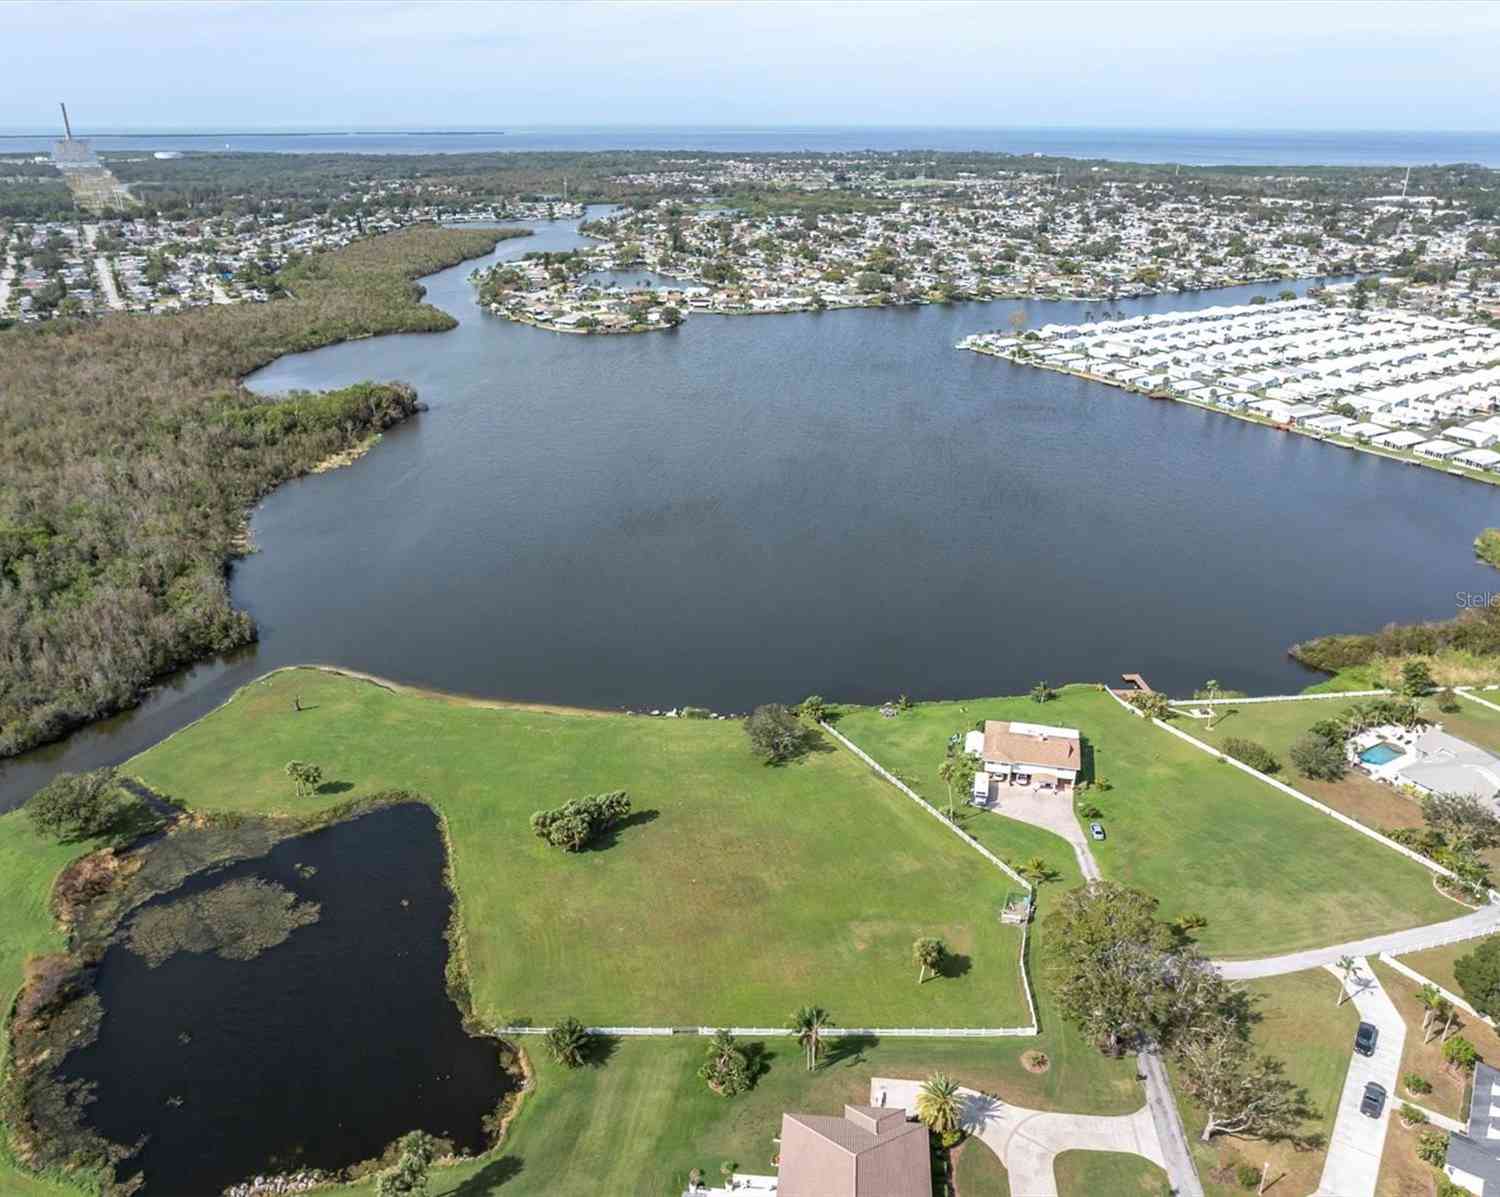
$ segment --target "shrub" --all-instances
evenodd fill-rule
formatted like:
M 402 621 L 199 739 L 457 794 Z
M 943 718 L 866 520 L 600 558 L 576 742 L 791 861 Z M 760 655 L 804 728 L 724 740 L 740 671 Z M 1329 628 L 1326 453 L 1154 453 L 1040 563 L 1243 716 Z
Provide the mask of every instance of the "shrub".
M 706 708 L 691 706 L 684 706 L 680 712 L 680 717 L 687 719 L 708 719 L 712 717 L 712 712 Z
M 1348 765 L 1341 736 L 1336 742 L 1310 731 L 1293 743 L 1289 751 L 1289 756 L 1294 767 L 1305 777 L 1321 780 L 1337 781 L 1347 773 Z
M 791 760 L 805 751 L 807 745 L 806 730 L 786 706 L 779 704 L 766 704 L 756 708 L 746 720 L 744 725 L 754 753 L 768 763 L 779 763 Z
M 114 768 L 104 768 L 80 774 L 60 773 L 25 804 L 27 813 L 37 831 L 65 842 L 92 838 L 109 832 L 119 820 L 123 805 Z
M 1235 1176 L 1238 1183 L 1243 1189 L 1252 1190 L 1258 1188 L 1261 1180 L 1261 1170 L 1248 1163 L 1240 1163 L 1235 1170 Z
M 1078 811 L 1079 815 L 1084 818 L 1091 819 L 1101 818 L 1103 814 L 1102 810 L 1097 806 L 1091 803 L 1088 803 L 1081 806 Z
M 1460 702 L 1451 687 L 1443 687 L 1434 698 L 1439 710 L 1445 713 L 1453 713 L 1460 710 Z
M 828 712 L 827 705 L 821 696 L 815 695 L 809 695 L 799 706 L 800 714 L 814 722 L 821 722 L 826 716 Z
M 533 833 L 553 846 L 572 852 L 580 851 L 605 831 L 620 824 L 630 814 L 631 804 L 626 791 L 616 791 L 572 800 L 558 808 L 535 812 L 530 821 Z
M 1263 773 L 1272 773 L 1280 769 L 1280 762 L 1267 748 L 1255 741 L 1237 737 L 1227 737 L 1223 744 L 1223 751 L 1229 756 Z
M 1402 1082 L 1410 1093 L 1421 1095 L 1430 1093 L 1432 1089 L 1432 1084 L 1419 1074 L 1415 1073 L 1407 1073 Z
M 1165 694 L 1150 690 L 1133 692 L 1127 695 L 1127 702 L 1148 719 L 1169 719 L 1173 713 L 1169 700 Z
M 1447 1132 L 1429 1130 L 1421 1133 L 1418 1138 L 1415 1150 L 1418 1158 L 1438 1169 L 1442 1168 L 1446 1162 L 1447 1142 Z
M 1409 1103 L 1403 1103 L 1399 1110 L 1399 1115 L 1403 1123 L 1409 1127 L 1428 1123 L 1430 1118 L 1421 1110 Z

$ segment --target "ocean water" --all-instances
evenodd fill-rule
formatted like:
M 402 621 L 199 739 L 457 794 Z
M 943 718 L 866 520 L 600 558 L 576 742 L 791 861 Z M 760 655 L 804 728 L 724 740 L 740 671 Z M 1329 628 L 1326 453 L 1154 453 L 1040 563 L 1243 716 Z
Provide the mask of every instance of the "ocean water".
M 978 151 L 1198 165 L 1417 165 L 1467 162 L 1500 168 L 1500 132 L 1287 131 L 1060 127 L 1053 128 L 865 127 L 556 126 L 469 130 L 331 130 L 243 129 L 161 130 L 114 128 L 79 131 L 103 151 L 145 150 L 396 154 L 549 151 L 615 151 L 641 149 L 743 153 L 813 151 L 822 153 L 926 149 L 951 152 Z M 43 129 L 0 130 L 0 154 L 47 151 L 57 132 Z

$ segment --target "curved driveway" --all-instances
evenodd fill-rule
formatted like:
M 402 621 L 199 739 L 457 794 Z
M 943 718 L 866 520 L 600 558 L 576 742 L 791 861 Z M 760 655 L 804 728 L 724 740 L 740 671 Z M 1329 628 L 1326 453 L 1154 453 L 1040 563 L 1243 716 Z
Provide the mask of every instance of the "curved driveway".
M 1012 1197 L 1059 1197 L 1053 1166 L 1056 1155 L 1071 1150 L 1133 1153 L 1167 1169 L 1151 1111 L 1146 1106 L 1127 1116 L 1103 1116 L 1046 1112 L 1020 1107 L 966 1088 L 959 1090 L 963 1098 L 962 1126 L 995 1153 L 1007 1170 Z M 871 1082 L 871 1104 L 913 1110 L 921 1081 L 875 1078 Z

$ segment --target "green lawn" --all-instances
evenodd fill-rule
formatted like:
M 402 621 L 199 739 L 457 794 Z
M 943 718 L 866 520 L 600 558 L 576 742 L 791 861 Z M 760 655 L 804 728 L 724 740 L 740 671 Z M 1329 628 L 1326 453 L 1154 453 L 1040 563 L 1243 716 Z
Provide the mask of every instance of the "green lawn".
M 1353 1001 L 1336 1006 L 1339 988 L 1336 978 L 1320 969 L 1252 982 L 1245 987 L 1255 1000 L 1256 1019 L 1251 1034 L 1257 1049 L 1283 1062 L 1287 1078 L 1304 1090 L 1314 1114 L 1299 1131 L 1304 1135 L 1322 1135 L 1324 1142 L 1331 1133 L 1359 1019 Z M 1209 1197 L 1230 1197 L 1244 1191 L 1233 1183 L 1216 1184 L 1210 1174 L 1226 1162 L 1242 1161 L 1259 1169 L 1269 1159 L 1271 1178 L 1281 1177 L 1269 1193 L 1306 1194 L 1317 1188 L 1327 1149 L 1299 1150 L 1289 1143 L 1273 1143 L 1218 1135 L 1209 1145 L 1198 1142 L 1205 1119 L 1179 1089 L 1179 1101 L 1188 1137 Z
M 1455 962 L 1460 958 L 1470 954 L 1484 942 L 1484 938 L 1476 938 L 1435 948 L 1399 956 L 1401 962 L 1455 994 L 1462 996 L 1463 992 L 1453 971 Z
M 1322 781 L 1301 776 L 1290 763 L 1289 747 L 1317 721 L 1334 717 L 1360 699 L 1341 701 L 1332 699 L 1244 705 L 1235 708 L 1210 730 L 1204 721 L 1181 717 L 1175 722 L 1186 732 L 1220 747 L 1229 736 L 1254 740 L 1272 751 L 1282 764 L 1276 777 L 1364 824 L 1378 830 L 1424 826 L 1420 803 L 1354 769 L 1337 782 Z M 1489 750 L 1500 752 L 1500 713 L 1460 698 L 1460 711 L 1444 713 L 1430 697 L 1421 704 L 1422 713 L 1452 734 Z M 1481 853 L 1493 869 L 1500 869 L 1500 849 Z
M 1209 919 L 1199 938 L 1205 951 L 1220 957 L 1252 957 L 1317 946 L 1334 940 L 1404 928 L 1457 916 L 1463 909 L 1434 891 L 1427 870 L 1126 712 L 1094 687 L 1072 686 L 1044 706 L 1022 698 L 925 703 L 888 720 L 869 707 L 850 710 L 839 719 L 838 729 L 930 800 L 945 806 L 946 792 L 936 773 L 949 735 L 990 717 L 1077 727 L 1085 737 L 1085 764 L 1112 783 L 1110 791 L 1088 795 L 1103 811 L 1109 839 L 1093 846 L 1104 874 L 1158 896 L 1164 919 L 1192 911 Z M 987 840 L 1005 857 L 1021 859 L 1035 839 L 972 818 L 967 825 L 985 827 Z M 1043 855 L 1062 863 L 1062 846 Z
M 392 786 L 427 795 L 447 818 L 476 1008 L 486 1018 L 544 1023 L 568 1014 L 601 1025 L 781 1025 L 794 1007 L 816 1001 L 845 1026 L 1011 1026 L 1030 1021 L 1019 979 L 1019 932 L 996 918 L 1008 879 L 846 753 L 829 745 L 784 768 L 759 763 L 738 723 L 499 708 L 408 693 L 325 672 L 299 669 L 274 675 L 242 689 L 225 707 L 129 762 L 125 770 L 197 809 L 276 811 L 314 808 Z M 580 795 L 618 788 L 628 789 L 641 820 L 604 850 L 569 854 L 546 845 L 528 830 L 530 813 Z M 955 955 L 956 969 L 919 987 L 910 959 L 912 941 L 938 935 Z M 316 761 L 339 792 L 298 800 L 282 768 L 289 759 Z
M 978 1139 L 970 1139 L 958 1150 L 955 1167 L 956 1186 L 962 1197 L 1012 1197 L 1007 1171 L 992 1150 Z
M 1099 1194 L 1108 1194 L 1112 1197 L 1169 1197 L 1172 1191 L 1166 1173 L 1156 1165 L 1136 1154 L 1086 1151 L 1067 1151 L 1056 1156 L 1054 1168 L 1060 1197 L 1092 1197 Z
M 769 1068 L 751 1092 L 732 1099 L 714 1098 L 695 1074 L 705 1048 L 701 1040 L 622 1040 L 601 1067 L 568 1072 L 542 1060 L 535 1092 L 527 1097 L 499 1157 L 439 1173 L 431 1197 L 542 1197 L 597 1197 L 601 1194 L 679 1195 L 695 1165 L 716 1183 L 722 1161 L 734 1160 L 742 1171 L 769 1174 L 782 1112 L 838 1113 L 845 1103 L 868 1103 L 870 1079 L 875 1076 L 920 1077 L 944 1069 L 964 1084 L 1026 1104 L 1037 1100 L 1036 1079 L 1020 1067 L 1019 1055 L 1036 1041 L 923 1041 L 890 1039 L 849 1049 L 836 1045 L 829 1062 L 809 1074 L 795 1045 L 769 1041 Z M 1133 1061 L 1107 1061 L 1096 1054 L 1089 1078 L 1079 1077 L 1078 1100 L 1104 1099 L 1099 1112 L 1126 1112 L 1142 1104 L 1140 1088 L 1133 1078 Z M 1002 1197 L 1005 1188 L 964 1188 L 964 1197 Z M 349 1197 L 372 1197 L 373 1184 L 338 1190 Z M 1088 1197 L 1095 1190 L 1063 1189 L 1064 1197 Z M 973 1160 L 966 1166 L 991 1178 L 1004 1169 L 979 1169 Z M 980 1143 L 965 1151 L 989 1153 Z
M 1221 748 L 1227 738 L 1249 739 L 1263 745 L 1277 757 L 1281 766 L 1274 776 L 1304 793 L 1377 830 L 1422 826 L 1420 804 L 1354 769 L 1337 782 L 1322 781 L 1301 776 L 1292 765 L 1289 754 L 1291 746 L 1314 722 L 1335 717 L 1358 700 L 1316 700 L 1255 704 L 1235 707 L 1210 729 L 1206 721 L 1180 716 L 1173 723 L 1187 733 Z

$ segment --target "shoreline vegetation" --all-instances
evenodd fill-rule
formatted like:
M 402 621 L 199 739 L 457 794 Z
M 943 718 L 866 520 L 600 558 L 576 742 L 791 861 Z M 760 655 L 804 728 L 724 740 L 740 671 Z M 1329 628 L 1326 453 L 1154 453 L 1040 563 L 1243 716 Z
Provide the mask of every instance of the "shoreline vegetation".
M 1425 662 L 1435 683 L 1444 686 L 1485 684 L 1500 679 L 1500 606 L 1489 603 L 1464 607 L 1451 619 L 1404 625 L 1391 623 L 1375 633 L 1329 634 L 1293 644 L 1287 653 L 1304 666 L 1333 676 L 1308 688 L 1312 691 L 1401 687 L 1403 665 L 1417 658 Z
M 269 303 L 200 308 L 152 320 L 120 314 L 95 321 L 57 321 L 0 332 L 0 591 L 0 758 L 56 739 L 84 723 L 134 706 L 152 680 L 203 657 L 252 642 L 254 622 L 230 603 L 225 577 L 231 561 L 245 551 L 245 512 L 268 491 L 290 478 L 355 457 L 381 432 L 422 409 L 414 390 L 401 383 L 364 383 L 333 391 L 263 399 L 242 386 L 244 376 L 285 354 L 391 332 L 439 332 L 456 326 L 455 318 L 424 303 L 416 278 L 484 254 L 525 229 L 459 230 L 423 226 L 364 240 L 292 263 L 280 276 L 292 297 Z

